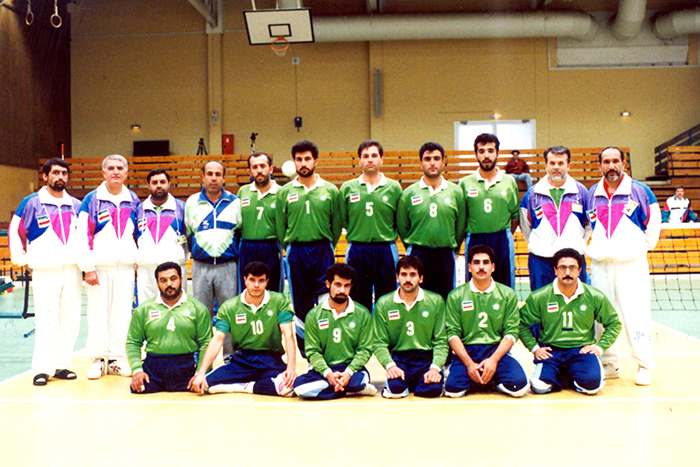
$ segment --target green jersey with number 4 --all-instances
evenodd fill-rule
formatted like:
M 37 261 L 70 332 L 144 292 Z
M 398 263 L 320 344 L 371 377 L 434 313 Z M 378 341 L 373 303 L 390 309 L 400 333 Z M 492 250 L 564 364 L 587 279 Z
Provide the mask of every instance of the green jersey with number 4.
M 280 188 L 277 194 L 276 224 L 278 239 L 284 243 L 295 242 L 310 242 L 326 239 L 335 246 L 339 240 L 342 230 L 342 221 L 340 209 L 340 193 L 336 186 L 323 180 L 318 176 L 316 183 L 309 190 L 296 180 L 296 179 Z
M 492 280 L 491 286 L 482 293 L 472 286 L 472 282 L 466 283 L 450 292 L 446 304 L 446 325 L 448 342 L 453 336 L 457 336 L 465 346 L 470 345 L 490 345 L 500 343 L 505 336 L 511 336 L 514 342 L 518 341 L 519 314 L 518 301 L 514 290 Z
M 246 350 L 269 351 L 284 355 L 280 325 L 292 322 L 294 314 L 289 300 L 282 294 L 266 290 L 263 300 L 259 307 L 255 308 L 245 301 L 245 292 L 224 302 L 218 311 L 216 329 L 225 333 L 230 332 L 232 345 L 234 350 L 242 349 Z
M 559 290 L 555 282 L 531 293 L 521 309 L 520 337 L 526 347 L 532 350 L 537 343 L 528 327 L 536 323 L 541 323 L 540 341 L 543 346 L 550 345 L 563 348 L 573 348 L 596 344 L 594 322 L 598 322 L 604 327 L 604 331 L 597 344 L 604 352 L 614 343 L 621 330 L 621 323 L 615 310 L 605 295 L 600 291 L 579 281 L 578 289 L 569 301 Z
M 380 298 L 375 305 L 373 320 L 374 342 L 374 354 L 385 369 L 392 361 L 391 353 L 397 351 L 433 351 L 432 363 L 441 369 L 446 361 L 448 350 L 445 328 L 445 303 L 440 295 L 431 292 L 423 289 L 419 289 L 418 297 L 409 309 L 400 298 L 398 290 Z
M 305 322 L 305 351 L 310 364 L 318 373 L 323 374 L 331 365 L 348 364 L 348 368 L 353 374 L 363 367 L 372 356 L 372 325 L 371 316 L 368 310 L 358 303 L 349 300 L 348 307 L 344 312 L 336 316 L 328 304 L 328 299 L 310 310 Z
M 468 221 L 466 231 L 470 233 L 494 233 L 511 228 L 511 221 L 519 219 L 519 194 L 516 181 L 510 176 L 499 170 L 495 182 L 489 185 L 480 175 L 478 171 L 462 179 L 459 184 L 466 202 Z
M 183 292 L 180 301 L 171 309 L 163 303 L 159 296 L 149 299 L 138 306 L 132 316 L 126 342 L 126 353 L 129 365 L 133 372 L 142 370 L 142 346 L 146 341 L 146 352 L 158 355 L 179 355 L 199 352 L 200 362 L 212 336 L 211 318 L 208 309 L 200 302 L 192 297 L 188 296 Z
M 381 175 L 381 179 L 378 185 L 374 189 L 360 177 L 346 182 L 340 187 L 341 199 L 341 210 L 343 222 L 343 227 L 347 230 L 346 239 L 351 242 L 394 242 L 398 236 L 396 225 L 396 213 L 398 202 L 402 192 L 400 184 Z
M 264 240 L 277 238 L 275 219 L 276 215 L 276 207 L 277 193 L 280 187 L 272 180 L 272 186 L 263 196 L 254 183 L 245 185 L 239 190 L 238 195 L 241 206 L 241 223 L 240 225 L 242 238 L 246 240 Z
M 421 180 L 407 188 L 400 197 L 397 212 L 397 226 L 404 245 L 417 245 L 434 248 L 448 248 L 457 249 L 463 240 L 466 217 L 464 198 L 462 192 L 457 185 L 444 179 L 438 189 L 434 191 Z

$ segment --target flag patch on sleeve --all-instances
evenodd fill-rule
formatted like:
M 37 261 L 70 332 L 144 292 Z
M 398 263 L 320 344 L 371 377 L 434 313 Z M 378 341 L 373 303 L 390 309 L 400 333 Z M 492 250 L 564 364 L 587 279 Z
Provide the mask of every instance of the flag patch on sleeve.
M 472 311 L 474 310 L 474 306 L 473 301 L 463 301 L 462 304 L 462 310 L 465 311 Z
M 400 317 L 399 310 L 392 310 L 388 312 L 388 316 L 389 320 L 398 320 Z
M 246 315 L 247 314 L 236 314 L 236 324 L 244 324 L 247 322 Z
M 110 210 L 105 209 L 98 212 L 98 222 L 104 222 L 108 220 L 110 216 L 109 211 Z
M 559 311 L 559 307 L 557 302 L 551 302 L 547 304 L 547 310 L 550 314 L 551 313 Z
M 329 320 L 327 319 L 319 319 L 318 322 L 319 329 L 327 329 L 329 326 Z
M 416 195 L 411 197 L 411 202 L 413 206 L 414 206 L 418 205 L 422 203 L 422 198 L 420 195 Z
M 246 207 L 250 205 L 250 199 L 248 198 L 243 198 L 245 199 L 241 199 L 241 205 L 242 207 Z
M 543 215 L 543 211 L 542 206 L 537 206 L 534 211 L 535 215 L 535 216 L 537 219 L 541 219 Z
M 298 201 L 298 194 L 296 193 L 290 193 L 288 196 L 288 202 L 294 202 Z
M 360 200 L 360 194 L 358 193 L 354 193 L 350 194 L 350 202 L 352 203 L 359 202 Z
M 596 209 L 591 209 L 593 210 L 588 211 L 588 216 L 591 221 L 591 222 L 595 222 L 597 219 Z
M 49 226 L 50 225 L 50 221 L 48 217 L 49 216 L 43 215 L 39 217 L 38 216 L 37 221 L 39 228 L 44 228 Z

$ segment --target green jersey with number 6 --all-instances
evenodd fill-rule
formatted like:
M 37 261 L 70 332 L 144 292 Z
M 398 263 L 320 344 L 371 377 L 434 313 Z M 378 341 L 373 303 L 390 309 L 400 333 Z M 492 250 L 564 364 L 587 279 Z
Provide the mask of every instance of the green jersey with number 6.
M 340 187 L 341 199 L 341 210 L 343 222 L 343 227 L 347 230 L 346 239 L 351 242 L 394 242 L 398 236 L 396 225 L 396 213 L 398 202 L 402 192 L 400 184 L 393 180 L 387 179 L 382 173 L 380 182 L 374 189 L 360 177 L 346 182 Z
M 422 179 L 408 187 L 403 193 L 399 201 L 397 212 L 397 226 L 404 245 L 417 245 L 434 248 L 448 248 L 457 249 L 463 240 L 466 220 L 466 213 L 463 193 L 456 184 L 443 179 L 438 189 L 433 191 Z
M 188 296 L 183 292 L 182 297 L 172 309 L 165 305 L 159 295 L 144 302 L 135 309 L 131 319 L 126 342 L 126 353 L 129 365 L 133 372 L 142 370 L 142 346 L 146 341 L 146 352 L 158 355 L 175 355 L 190 354 L 198 351 L 200 356 L 200 363 L 212 335 L 211 317 L 208 309 L 200 302 L 192 297 Z
M 272 180 L 272 186 L 263 196 L 254 183 L 242 186 L 238 193 L 241 206 L 241 223 L 240 225 L 242 238 L 246 240 L 265 240 L 277 238 L 276 226 L 275 222 L 277 193 L 280 187 Z
M 372 356 L 372 326 L 371 315 L 366 308 L 350 299 L 346 310 L 338 316 L 331 310 L 327 299 L 310 311 L 305 322 L 305 351 L 310 364 L 318 373 L 323 374 L 331 365 L 348 364 L 348 368 L 353 374 L 361 369 Z
M 499 170 L 496 179 L 492 185 L 482 178 L 478 171 L 469 175 L 461 180 L 459 185 L 465 198 L 468 221 L 466 231 L 470 233 L 491 233 L 510 229 L 511 221 L 519 219 L 519 193 L 515 179 Z
M 433 351 L 432 363 L 441 369 L 446 361 L 448 350 L 445 328 L 445 303 L 440 295 L 423 289 L 419 289 L 418 296 L 410 308 L 400 299 L 398 290 L 380 298 L 375 305 L 373 320 L 374 342 L 374 354 L 385 369 L 392 361 L 391 353 L 397 351 Z
M 340 209 L 340 194 L 337 187 L 317 176 L 317 181 L 309 190 L 295 179 L 280 188 L 277 194 L 276 227 L 279 240 L 285 244 L 291 242 L 310 242 L 326 239 L 335 246 L 339 240 L 342 230 L 342 221 Z
M 266 290 L 263 300 L 259 307 L 255 308 L 245 300 L 245 292 L 224 302 L 218 311 L 216 329 L 225 333 L 230 332 L 232 345 L 234 350 L 242 349 L 246 350 L 269 351 L 283 355 L 284 350 L 280 325 L 292 322 L 294 314 L 289 300 L 282 294 Z
M 490 345 L 500 343 L 505 336 L 511 336 L 514 342 L 518 341 L 519 314 L 518 301 L 514 290 L 492 280 L 491 286 L 483 292 L 477 290 L 471 281 L 451 291 L 446 301 L 446 325 L 448 342 L 453 336 L 457 336 L 465 346 L 470 345 Z
M 597 344 L 604 352 L 614 343 L 621 330 L 621 323 L 615 310 L 605 295 L 600 291 L 579 281 L 577 290 L 569 300 L 559 291 L 556 281 L 531 293 L 521 309 L 520 338 L 529 350 L 533 349 L 537 343 L 528 327 L 536 323 L 541 323 L 540 341 L 543 346 L 550 345 L 563 348 L 573 348 L 596 344 L 594 322 L 596 321 L 604 327 L 604 331 Z

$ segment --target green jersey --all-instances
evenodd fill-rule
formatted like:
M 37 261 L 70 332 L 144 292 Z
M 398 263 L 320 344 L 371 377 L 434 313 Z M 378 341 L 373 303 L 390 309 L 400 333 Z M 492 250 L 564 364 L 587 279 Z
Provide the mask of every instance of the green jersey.
M 340 238 L 342 227 L 342 220 L 340 210 L 340 193 L 336 186 L 318 177 L 316 182 L 309 190 L 296 179 L 280 188 L 277 194 L 276 223 L 277 237 L 282 243 L 297 242 L 310 242 L 326 239 L 335 246 Z
M 241 223 L 240 225 L 242 238 L 246 240 L 264 240 L 277 238 L 275 219 L 276 215 L 276 206 L 277 194 L 279 187 L 275 181 L 272 181 L 272 187 L 263 195 L 253 183 L 244 186 L 239 190 L 238 195 L 241 207 Z
M 466 213 L 463 193 L 456 184 L 443 179 L 441 184 L 436 191 L 426 185 L 422 179 L 408 187 L 403 193 L 400 198 L 397 210 L 397 226 L 404 245 L 416 245 L 435 248 L 440 247 L 458 248 L 464 237 L 464 230 L 466 222 Z
M 388 179 L 381 173 L 379 184 L 373 188 L 361 177 L 346 182 L 340 187 L 341 201 L 341 210 L 343 226 L 346 230 L 346 239 L 350 242 L 394 242 L 398 236 L 396 225 L 396 213 L 398 202 L 402 192 L 400 184 L 393 180 Z
M 292 322 L 294 314 L 289 300 L 282 294 L 266 290 L 263 300 L 257 308 L 245 301 L 245 292 L 224 302 L 218 311 L 216 329 L 222 332 L 231 334 L 231 342 L 234 350 L 241 349 L 246 350 L 269 351 L 282 355 L 285 351 L 282 342 L 282 336 L 280 325 Z
M 551 345 L 563 348 L 573 348 L 596 344 L 594 322 L 599 322 L 605 329 L 597 344 L 604 352 L 614 343 L 621 330 L 621 323 L 616 312 L 607 298 L 601 291 L 579 281 L 577 290 L 569 300 L 560 292 L 556 281 L 531 293 L 526 300 L 521 310 L 520 337 L 526 347 L 531 350 L 538 345 L 528 327 L 536 323 L 541 323 L 540 341 L 544 345 Z
M 202 303 L 183 292 L 179 301 L 171 308 L 164 304 L 159 295 L 148 300 L 139 305 L 133 313 L 128 331 L 126 343 L 126 353 L 129 365 L 133 372 L 142 370 L 142 356 L 141 347 L 146 343 L 146 352 L 158 355 L 179 355 L 199 352 L 200 362 L 212 337 L 212 329 L 211 318 L 208 310 Z
M 372 326 L 371 315 L 367 309 L 358 303 L 349 300 L 347 309 L 338 316 L 331 310 L 327 299 L 310 311 L 305 322 L 305 351 L 310 364 L 319 373 L 325 376 L 331 365 L 348 364 L 347 368 L 351 373 L 355 373 L 365 365 L 372 356 Z
M 514 343 L 518 341 L 519 314 L 518 301 L 514 290 L 493 280 L 487 291 L 482 292 L 475 288 L 471 281 L 449 292 L 446 304 L 446 325 L 448 342 L 453 336 L 457 336 L 465 346 L 470 345 L 490 345 L 499 343 L 507 336 L 511 337 Z
M 466 203 L 468 222 L 466 229 L 468 233 L 494 233 L 511 228 L 511 221 L 519 219 L 519 193 L 515 179 L 499 170 L 495 181 L 491 184 L 481 177 L 478 170 L 462 179 L 459 184 L 462 190 Z
M 391 353 L 397 351 L 418 350 L 433 352 L 432 364 L 441 369 L 445 363 L 448 351 L 445 327 L 445 303 L 440 295 L 419 288 L 417 300 L 409 307 L 401 300 L 398 290 L 380 298 L 375 305 L 373 321 L 374 343 L 374 352 L 382 366 L 386 369 L 389 364 L 393 363 Z

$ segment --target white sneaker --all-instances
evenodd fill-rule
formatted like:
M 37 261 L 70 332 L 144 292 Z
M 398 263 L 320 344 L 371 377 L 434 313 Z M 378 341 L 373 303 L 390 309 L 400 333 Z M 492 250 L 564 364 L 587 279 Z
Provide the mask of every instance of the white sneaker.
M 100 378 L 105 372 L 105 364 L 104 359 L 99 358 L 94 360 L 91 366 L 87 372 L 87 378 L 90 380 L 96 380 Z
M 378 392 L 376 388 L 373 384 L 369 383 L 367 383 L 367 384 L 363 390 L 358 393 L 357 394 L 365 396 L 373 396 Z
M 290 397 L 294 396 L 293 387 L 286 387 L 284 384 L 284 374 L 280 373 L 273 381 L 275 388 L 276 392 L 281 396 L 286 397 Z
M 619 368 L 617 364 L 615 363 L 609 362 L 603 364 L 604 375 L 604 379 L 612 379 L 619 378 Z
M 635 379 L 635 384 L 639 386 L 646 386 L 651 385 L 652 381 L 652 377 L 651 372 L 647 369 L 643 367 L 639 367 L 637 375 Z
M 119 360 L 110 360 L 108 364 L 107 374 L 112 375 L 118 375 L 126 377 L 131 377 L 131 370 L 129 366 L 125 361 Z

